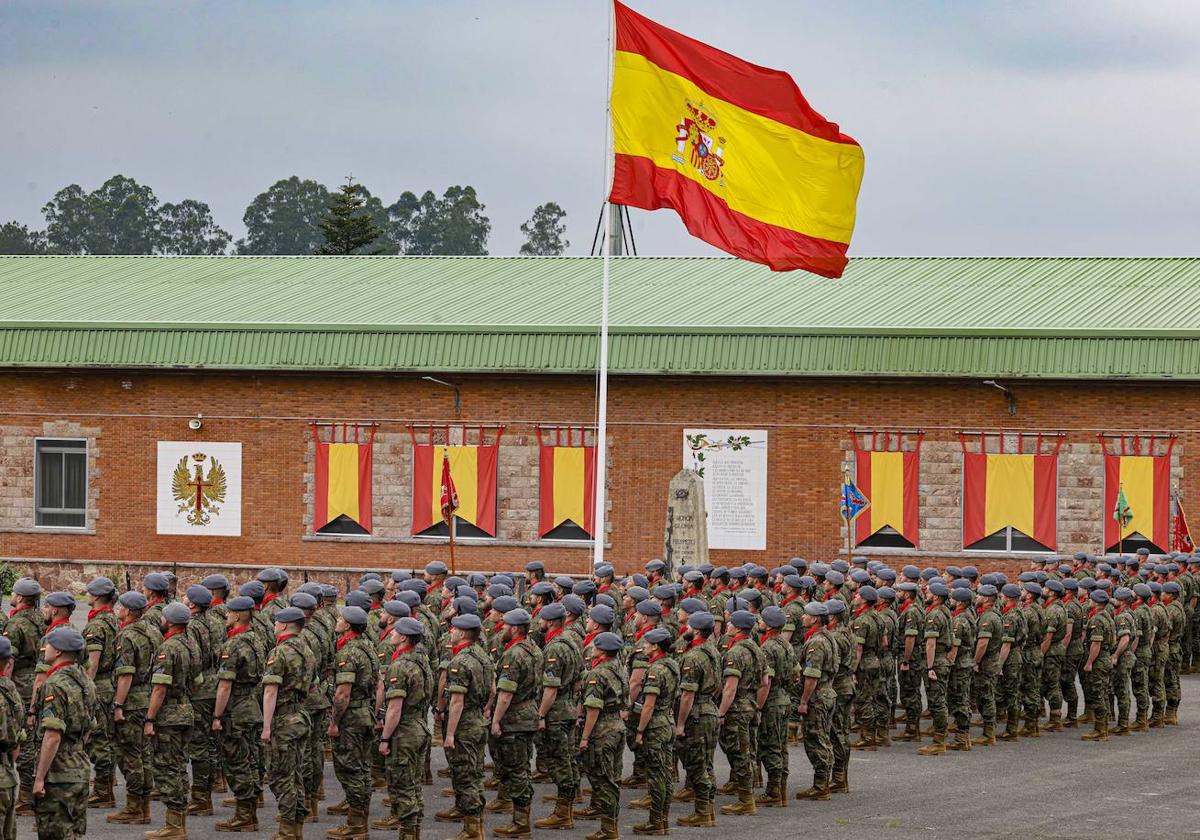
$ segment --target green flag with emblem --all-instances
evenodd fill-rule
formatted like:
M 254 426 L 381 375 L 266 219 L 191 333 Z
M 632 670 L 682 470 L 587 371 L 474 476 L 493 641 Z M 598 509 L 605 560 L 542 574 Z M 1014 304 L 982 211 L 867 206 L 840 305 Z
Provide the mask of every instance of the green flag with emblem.
M 1123 489 L 1123 485 L 1120 485 L 1112 516 L 1118 523 L 1121 529 L 1127 528 L 1133 518 L 1133 513 L 1125 495 Z

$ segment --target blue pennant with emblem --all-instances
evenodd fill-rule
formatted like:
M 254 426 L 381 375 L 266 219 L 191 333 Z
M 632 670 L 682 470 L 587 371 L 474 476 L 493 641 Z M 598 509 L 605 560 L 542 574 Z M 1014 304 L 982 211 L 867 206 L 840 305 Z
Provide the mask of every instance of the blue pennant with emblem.
M 842 487 L 841 515 L 848 522 L 852 522 L 870 506 L 870 501 L 855 485 L 847 474 Z

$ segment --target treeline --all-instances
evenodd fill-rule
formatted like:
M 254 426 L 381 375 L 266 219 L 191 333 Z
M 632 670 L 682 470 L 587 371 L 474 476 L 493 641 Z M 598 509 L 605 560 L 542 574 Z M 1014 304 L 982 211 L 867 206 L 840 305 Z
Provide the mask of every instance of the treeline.
M 229 232 L 217 224 L 207 203 L 194 199 L 162 204 L 151 188 L 123 175 L 114 175 L 90 193 L 75 183 L 60 190 L 42 207 L 46 227 L 40 230 L 12 221 L 0 226 L 0 254 L 143 255 L 221 255 L 395 254 L 418 255 L 486 255 L 491 224 L 473 186 L 449 186 L 442 194 L 405 192 L 389 205 L 351 178 L 335 192 L 318 182 L 293 176 L 276 182 L 252 200 L 242 216 L 247 235 L 235 242 Z M 519 253 L 531 255 L 561 255 L 567 248 L 565 213 L 554 201 L 540 205 L 520 228 L 526 239 Z

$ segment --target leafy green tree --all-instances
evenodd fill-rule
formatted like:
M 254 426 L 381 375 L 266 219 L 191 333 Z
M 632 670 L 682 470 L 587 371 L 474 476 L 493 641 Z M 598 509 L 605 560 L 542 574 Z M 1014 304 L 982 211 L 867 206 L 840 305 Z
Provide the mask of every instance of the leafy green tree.
M 114 175 L 92 193 L 87 193 L 77 185 L 71 185 L 59 191 L 42 209 L 47 222 L 46 236 L 51 246 L 62 253 L 107 255 L 116 254 L 150 254 L 155 252 L 159 239 L 159 202 L 152 189 L 122 175 Z
M 0 226 L 0 255 L 26 255 L 47 253 L 47 245 L 45 232 L 30 229 L 26 226 L 15 221 L 11 221 Z
M 177 204 L 169 203 L 162 205 L 160 212 L 160 234 L 158 246 L 159 253 L 178 255 L 219 255 L 225 253 L 233 237 L 214 222 L 209 205 L 189 198 Z
M 333 197 L 329 211 L 318 223 L 326 241 L 315 252 L 322 255 L 341 255 L 380 254 L 384 249 L 376 244 L 384 232 L 366 208 L 365 189 L 359 184 L 355 184 L 352 177 L 348 177 L 345 183 Z
M 78 184 L 73 184 L 58 191 L 52 199 L 41 209 L 47 222 L 46 238 L 55 249 L 64 254 L 90 254 L 89 243 L 93 235 L 93 217 L 89 195 Z
M 536 256 L 561 256 L 569 246 L 569 242 L 565 237 L 566 227 L 563 221 L 567 215 L 556 202 L 547 202 L 536 208 L 531 218 L 519 227 L 527 239 L 520 249 L 520 254 Z
M 237 252 L 242 254 L 263 255 L 304 255 L 314 253 L 325 241 L 319 223 L 330 207 L 330 192 L 318 182 L 293 176 L 276 182 L 266 191 L 258 195 L 246 209 L 243 220 L 247 230 L 247 236 L 237 242 Z
M 485 206 L 479 202 L 473 186 L 450 186 L 439 199 L 429 190 L 419 197 L 411 192 L 404 192 L 395 203 L 389 207 L 389 235 L 402 253 L 416 255 L 486 255 L 491 222 L 483 212 Z

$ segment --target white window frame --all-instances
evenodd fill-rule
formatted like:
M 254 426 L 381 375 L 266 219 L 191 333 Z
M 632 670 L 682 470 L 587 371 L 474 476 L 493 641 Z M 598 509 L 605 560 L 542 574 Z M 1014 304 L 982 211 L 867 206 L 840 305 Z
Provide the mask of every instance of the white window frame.
M 57 436 L 42 436 L 34 438 L 33 466 L 34 470 L 33 513 L 33 527 L 40 530 L 63 530 L 84 531 L 88 529 L 87 519 L 90 484 L 89 441 L 85 438 Z M 63 447 L 59 451 L 64 454 L 77 454 L 82 451 L 84 459 L 84 507 L 80 509 L 73 508 L 67 509 L 41 508 L 40 501 L 41 470 L 38 456 L 47 449 L 46 444 L 62 441 L 81 442 L 84 447 Z M 46 512 L 53 514 L 73 514 L 82 513 L 84 522 L 80 525 L 56 525 L 40 524 L 38 520 L 39 514 Z M 55 451 L 53 447 L 49 447 L 50 451 Z

